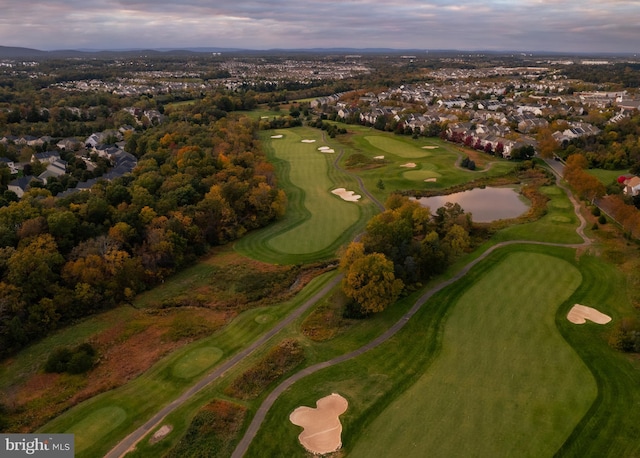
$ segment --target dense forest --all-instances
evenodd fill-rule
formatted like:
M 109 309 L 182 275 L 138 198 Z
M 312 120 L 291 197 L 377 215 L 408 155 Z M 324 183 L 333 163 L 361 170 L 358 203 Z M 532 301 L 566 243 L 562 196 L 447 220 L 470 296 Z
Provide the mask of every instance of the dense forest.
M 0 358 L 7 355 L 62 324 L 129 299 L 139 292 L 154 285 L 206 252 L 208 247 L 235 239 L 250 230 L 263 226 L 283 214 L 286 204 L 285 194 L 277 189 L 272 166 L 266 162 L 255 136 L 258 124 L 248 117 L 227 115 L 218 108 L 214 98 L 166 112 L 168 121 L 159 126 L 151 126 L 129 137 L 127 146 L 140 159 L 134 172 L 112 181 L 98 182 L 90 192 L 78 192 L 66 198 L 54 198 L 47 189 L 34 188 L 21 199 L 0 209 Z

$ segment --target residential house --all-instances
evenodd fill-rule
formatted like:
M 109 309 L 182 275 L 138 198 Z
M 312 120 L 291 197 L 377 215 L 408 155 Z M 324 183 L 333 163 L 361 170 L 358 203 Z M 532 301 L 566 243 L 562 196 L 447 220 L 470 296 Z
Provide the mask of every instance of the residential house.
M 31 158 L 31 162 L 49 163 L 50 164 L 56 161 L 61 160 L 60 155 L 57 151 L 47 151 L 45 152 L 32 154 Z
M 640 194 L 640 178 L 636 176 L 633 176 L 628 178 L 623 182 L 624 186 L 623 190 L 626 195 L 632 196 L 636 196 Z
M 39 175 L 38 178 L 41 181 L 46 185 L 49 178 L 54 177 L 59 177 L 66 174 L 66 170 L 67 162 L 59 159 L 52 162 L 47 166 L 46 170 Z
M 5 157 L 0 157 L 0 164 L 5 164 L 9 169 L 11 173 L 12 174 L 16 174 L 18 173 L 18 169 L 16 167 L 15 162 Z
M 8 190 L 12 191 L 19 197 L 17 198 L 22 198 L 26 191 L 29 189 L 32 182 L 37 182 L 39 181 L 36 177 L 32 176 L 24 176 L 11 181 L 8 185 Z
M 74 151 L 78 150 L 82 146 L 82 142 L 75 138 L 69 137 L 71 138 L 66 138 L 58 141 L 56 145 L 60 150 L 65 151 Z

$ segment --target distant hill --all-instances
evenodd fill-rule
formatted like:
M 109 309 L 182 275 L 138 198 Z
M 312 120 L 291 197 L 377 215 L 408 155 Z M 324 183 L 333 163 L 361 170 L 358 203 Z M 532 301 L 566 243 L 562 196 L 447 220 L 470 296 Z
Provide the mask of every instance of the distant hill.
M 235 48 L 209 47 L 169 48 L 145 49 L 116 49 L 106 50 L 94 49 L 60 50 L 46 51 L 28 48 L 0 46 L 0 59 L 30 59 L 35 60 L 69 58 L 108 58 L 146 56 L 177 56 L 194 54 L 217 53 L 242 55 L 307 54 L 386 54 L 395 55 L 399 54 L 421 56 L 429 55 L 436 56 L 447 54 L 452 55 L 464 53 L 495 55 L 562 56 L 575 56 L 588 57 L 587 53 L 566 53 L 537 51 L 524 53 L 520 51 L 484 51 L 405 49 L 383 48 L 301 48 L 258 50 Z M 614 57 L 626 55 L 596 53 L 589 55 L 593 57 L 602 56 Z

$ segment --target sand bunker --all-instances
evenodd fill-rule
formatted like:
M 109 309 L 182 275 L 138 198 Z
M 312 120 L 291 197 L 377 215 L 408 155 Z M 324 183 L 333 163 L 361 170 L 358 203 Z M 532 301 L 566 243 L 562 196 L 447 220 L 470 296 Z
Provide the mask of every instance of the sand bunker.
M 417 167 L 415 163 L 407 163 L 405 164 L 400 165 L 400 167 L 413 168 Z
M 304 406 L 296 408 L 290 415 L 289 419 L 293 424 L 304 428 L 302 432 L 298 437 L 300 442 L 306 450 L 314 454 L 320 455 L 330 453 L 340 449 L 342 445 L 341 438 L 342 426 L 338 416 L 347 411 L 348 403 L 346 399 L 336 393 L 335 393 L 320 399 L 316 403 L 317 408 L 312 408 Z
M 425 182 L 436 182 L 437 180 L 437 178 L 428 178 L 423 181 Z
M 375 160 L 382 160 L 386 157 L 382 155 L 383 156 L 376 156 L 372 158 Z
M 318 150 L 323 153 L 327 153 L 332 154 L 330 153 L 335 153 L 335 150 L 327 146 L 321 146 L 323 147 L 319 147 Z
M 283 135 L 281 134 L 277 135 L 272 135 L 271 137 L 272 139 L 276 139 L 283 138 Z
M 567 319 L 571 322 L 575 324 L 584 324 L 588 320 L 593 322 L 597 324 L 606 324 L 611 321 L 611 317 L 602 313 L 597 310 L 593 308 L 578 304 L 575 304 L 568 314 Z
M 421 148 L 426 149 L 436 149 L 439 147 L 437 146 L 424 146 Z
M 154 433 L 149 442 L 152 444 L 156 443 L 162 439 L 171 432 L 173 428 L 172 427 L 171 425 L 167 425 L 165 424 Z
M 314 143 L 317 141 L 314 139 L 304 139 L 300 141 L 303 143 Z
M 356 202 L 357 201 L 361 198 L 361 195 L 358 195 L 353 192 L 355 191 L 348 191 L 344 188 L 338 188 L 331 191 L 331 192 L 336 195 L 337 195 L 346 201 Z

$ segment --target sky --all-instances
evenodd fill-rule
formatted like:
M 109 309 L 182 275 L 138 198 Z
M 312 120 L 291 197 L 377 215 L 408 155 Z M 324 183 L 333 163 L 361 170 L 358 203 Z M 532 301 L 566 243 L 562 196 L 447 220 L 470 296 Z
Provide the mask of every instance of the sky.
M 489 50 L 576 52 L 640 52 L 640 0 L 379 0 L 10 0 L 0 0 L 0 45 L 25 47 L 43 50 L 68 49 L 124 49 L 214 47 L 253 49 L 331 48 L 340 47 L 366 48 Z

